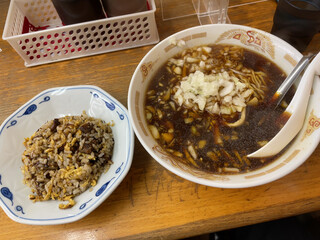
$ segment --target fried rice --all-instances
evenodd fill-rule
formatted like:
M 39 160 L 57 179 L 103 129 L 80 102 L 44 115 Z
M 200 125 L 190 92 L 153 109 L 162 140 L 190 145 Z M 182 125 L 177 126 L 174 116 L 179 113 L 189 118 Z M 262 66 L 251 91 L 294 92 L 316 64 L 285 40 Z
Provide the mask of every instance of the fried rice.
M 47 122 L 41 127 L 30 137 L 25 139 L 24 144 L 26 148 L 22 156 L 23 165 L 22 170 L 24 177 L 24 183 L 31 188 L 32 193 L 29 197 L 34 201 L 45 201 L 51 199 L 55 200 L 68 201 L 66 204 L 61 203 L 58 208 L 62 209 L 69 208 L 75 205 L 74 197 L 82 193 L 92 186 L 95 186 L 101 174 L 109 168 L 112 163 L 111 159 L 113 150 L 114 142 L 112 131 L 110 123 L 106 123 L 102 120 L 91 117 L 84 112 L 81 116 L 67 116 L 55 119 Z

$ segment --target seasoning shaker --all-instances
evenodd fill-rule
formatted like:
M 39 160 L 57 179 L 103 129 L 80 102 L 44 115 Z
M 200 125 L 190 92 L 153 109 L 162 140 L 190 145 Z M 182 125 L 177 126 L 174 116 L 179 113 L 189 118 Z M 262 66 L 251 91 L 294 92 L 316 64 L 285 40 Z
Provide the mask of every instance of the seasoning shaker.
M 107 15 L 107 17 L 111 17 L 129 14 L 139 12 L 146 11 L 148 10 L 147 1 L 148 0 L 102 0 L 102 3 L 105 11 Z
M 51 0 L 61 20 L 64 25 L 68 25 L 78 23 L 95 20 L 105 18 L 105 15 L 100 0 Z

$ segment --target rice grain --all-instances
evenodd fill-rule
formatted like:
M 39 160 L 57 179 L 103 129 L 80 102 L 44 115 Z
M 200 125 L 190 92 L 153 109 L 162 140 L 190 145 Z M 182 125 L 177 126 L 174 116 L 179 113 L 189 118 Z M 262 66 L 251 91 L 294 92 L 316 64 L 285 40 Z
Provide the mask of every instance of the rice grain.
M 81 116 L 67 116 L 55 119 L 47 122 L 34 133 L 30 138 L 26 138 L 24 142 L 26 149 L 22 156 L 23 165 L 22 170 L 24 177 L 24 183 L 30 187 L 33 193 L 29 197 L 34 201 L 45 201 L 50 199 L 55 200 L 68 201 L 68 204 L 60 204 L 59 208 L 63 209 L 72 207 L 75 204 L 74 197 L 80 194 L 96 184 L 101 174 L 109 168 L 112 163 L 111 159 L 113 151 L 114 141 L 111 126 L 102 120 L 91 117 L 84 112 Z

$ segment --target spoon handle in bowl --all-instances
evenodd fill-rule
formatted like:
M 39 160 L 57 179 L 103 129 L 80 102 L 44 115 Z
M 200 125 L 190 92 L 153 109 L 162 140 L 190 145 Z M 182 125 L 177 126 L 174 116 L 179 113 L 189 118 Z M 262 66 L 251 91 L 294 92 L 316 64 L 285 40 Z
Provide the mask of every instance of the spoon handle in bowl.
M 307 108 L 309 97 L 310 96 L 313 83 L 316 74 L 317 75 L 318 75 L 320 66 L 320 53 L 317 54 L 317 55 L 309 65 L 302 77 L 295 93 L 290 103 L 286 109 L 285 111 L 289 112 L 293 115 L 299 111 L 299 115 L 304 117 L 305 116 L 305 112 Z M 304 113 L 302 110 L 300 109 L 304 109 Z
M 277 107 L 280 103 L 287 92 L 295 81 L 300 75 L 302 71 L 306 68 L 315 55 L 316 54 L 314 54 L 307 56 L 303 56 L 297 64 L 292 71 L 280 86 L 276 92 L 273 96 L 271 100 L 271 102 L 275 104 L 275 107 Z
M 275 155 L 279 153 L 298 133 L 301 129 L 305 120 L 310 95 L 314 80 L 316 75 L 320 75 L 320 52 L 317 55 L 309 65 L 302 77 L 299 85 L 293 98 L 288 106 L 285 111 L 291 114 L 290 118 L 288 120 L 278 133 L 265 145 L 263 147 L 252 153 L 247 155 L 247 157 L 254 158 L 270 157 Z

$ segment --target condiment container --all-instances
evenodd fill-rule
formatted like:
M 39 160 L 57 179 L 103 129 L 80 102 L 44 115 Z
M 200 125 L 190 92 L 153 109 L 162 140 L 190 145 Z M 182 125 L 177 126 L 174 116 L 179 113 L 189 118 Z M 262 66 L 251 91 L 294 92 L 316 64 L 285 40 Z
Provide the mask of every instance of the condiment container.
M 100 19 L 105 18 L 105 15 L 100 0 L 52 0 L 52 2 L 58 14 L 61 19 L 63 24 L 67 25 L 84 22 Z
M 146 11 L 129 14 L 111 18 L 106 18 L 63 26 L 62 22 L 51 0 L 39 0 L 35 1 L 27 0 L 11 0 L 9 7 L 2 38 L 8 42 L 21 57 L 24 61 L 27 67 L 83 57 L 104 53 L 144 46 L 157 43 L 159 38 L 155 17 L 156 7 L 154 0 L 148 0 L 148 10 Z M 26 34 L 22 32 L 22 28 L 26 23 L 27 19 L 33 26 L 38 27 L 37 31 L 31 31 Z
M 147 11 L 148 9 L 146 0 L 102 0 L 102 1 L 107 17 L 111 17 L 123 15 L 140 12 Z

